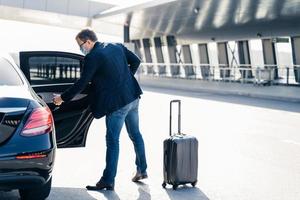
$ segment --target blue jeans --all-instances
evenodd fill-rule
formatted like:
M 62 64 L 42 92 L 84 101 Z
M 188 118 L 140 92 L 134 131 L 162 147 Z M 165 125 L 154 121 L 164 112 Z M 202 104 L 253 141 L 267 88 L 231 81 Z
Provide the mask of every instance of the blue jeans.
M 139 99 L 137 99 L 132 102 L 128 104 L 120 109 L 106 116 L 106 143 L 107 147 L 106 152 L 106 166 L 103 172 L 103 177 L 102 175 L 101 181 L 109 184 L 113 183 L 117 172 L 118 159 L 119 155 L 119 141 L 120 133 L 125 121 L 126 128 L 130 138 L 133 142 L 136 156 L 135 162 L 137 167 L 137 171 L 141 173 L 145 173 L 147 166 L 146 160 L 144 143 L 143 138 L 139 130 L 139 117 L 138 113 Z

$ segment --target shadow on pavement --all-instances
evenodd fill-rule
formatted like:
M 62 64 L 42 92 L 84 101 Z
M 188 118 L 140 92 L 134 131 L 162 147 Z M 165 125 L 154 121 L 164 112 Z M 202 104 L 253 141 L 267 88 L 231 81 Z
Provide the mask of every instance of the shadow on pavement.
M 53 187 L 51 191 L 51 193 L 48 199 L 46 200 L 95 200 L 98 199 L 90 195 L 88 191 L 84 188 L 63 188 Z M 107 200 L 120 200 L 120 199 L 116 192 L 112 191 L 101 190 L 99 191 L 93 191 L 93 193 L 99 193 L 103 195 Z
M 136 185 L 138 185 L 139 198 L 138 196 L 137 200 L 151 200 L 151 196 L 149 186 L 146 184 L 142 182 L 136 182 Z
M 69 188 L 53 187 L 49 196 L 46 200 L 96 200 L 96 198 L 92 197 L 85 188 Z M 201 190 L 196 187 L 194 188 L 186 186 L 181 186 L 175 191 L 171 188 L 166 188 L 165 190 L 168 195 L 170 200 L 181 200 L 185 199 L 192 200 L 210 200 Z M 149 186 L 144 183 L 137 183 L 139 195 L 137 200 L 151 200 L 151 196 Z M 8 192 L 4 192 L 0 191 L 0 199 L 7 200 L 20 200 L 20 198 L 17 190 Z M 96 191 L 101 194 L 108 200 L 120 200 L 120 198 L 116 192 L 103 190 L 104 191 Z
M 172 95 L 188 97 L 196 98 L 215 101 L 237 104 L 266 108 L 277 110 L 289 111 L 290 112 L 300 113 L 300 106 L 299 102 L 292 102 L 276 100 L 260 98 L 239 95 L 225 94 L 217 94 L 206 92 L 199 92 L 187 91 L 180 89 L 177 90 L 173 89 L 168 89 L 153 87 L 146 87 L 148 86 L 142 88 L 146 91 L 153 92 L 154 92 Z
M 101 190 L 96 192 L 102 193 L 107 200 L 120 200 L 120 199 L 116 192 L 112 191 Z
M 187 186 L 183 185 L 185 186 L 178 186 L 180 187 L 176 190 L 171 189 L 173 188 L 166 188 L 165 190 L 168 195 L 170 200 L 185 200 L 183 199 L 192 200 L 209 200 L 209 199 L 200 189 L 196 187 L 191 187 Z M 138 188 L 139 196 L 137 200 L 151 200 L 151 196 L 149 186 L 146 184 L 141 182 L 137 182 Z
M 51 192 L 47 200 L 97 200 L 89 194 L 85 188 L 70 188 L 56 187 L 52 187 Z
M 180 200 L 184 199 L 193 200 L 209 200 L 209 199 L 200 189 L 196 187 L 184 186 L 179 186 L 177 190 L 173 190 L 172 188 L 167 188 L 165 189 L 167 193 L 169 196 L 170 200 Z

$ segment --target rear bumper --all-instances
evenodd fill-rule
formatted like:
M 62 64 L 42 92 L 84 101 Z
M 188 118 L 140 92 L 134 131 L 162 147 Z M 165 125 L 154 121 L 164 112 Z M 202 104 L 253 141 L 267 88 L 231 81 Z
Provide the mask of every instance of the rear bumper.
M 48 175 L 48 177 L 44 177 L 39 175 L 35 172 L 13 172 L 11 173 L 6 173 L 0 174 L 0 190 L 5 190 L 20 189 L 24 189 L 38 187 L 47 183 L 47 182 L 51 176 L 52 175 Z
M 52 171 L 54 163 L 55 149 L 53 149 L 47 152 L 47 156 L 43 158 L 32 159 L 28 159 L 20 160 L 13 158 L 0 159 L 0 190 L 24 189 L 29 188 L 39 187 L 48 182 L 52 175 Z

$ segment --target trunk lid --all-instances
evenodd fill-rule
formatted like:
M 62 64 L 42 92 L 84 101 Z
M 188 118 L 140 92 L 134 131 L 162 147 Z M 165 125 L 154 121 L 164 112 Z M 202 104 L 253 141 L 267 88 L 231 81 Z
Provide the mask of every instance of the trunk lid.
M 12 136 L 22 120 L 24 116 L 25 110 L 26 112 L 29 103 L 28 99 L 9 97 L 0 97 L 0 144 L 4 143 Z

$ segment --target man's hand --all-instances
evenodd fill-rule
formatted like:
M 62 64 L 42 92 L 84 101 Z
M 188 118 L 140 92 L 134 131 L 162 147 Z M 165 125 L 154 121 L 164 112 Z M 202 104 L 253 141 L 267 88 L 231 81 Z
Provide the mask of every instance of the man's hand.
M 63 101 L 60 95 L 54 94 L 53 101 L 54 104 L 58 106 L 60 106 L 63 102 Z

